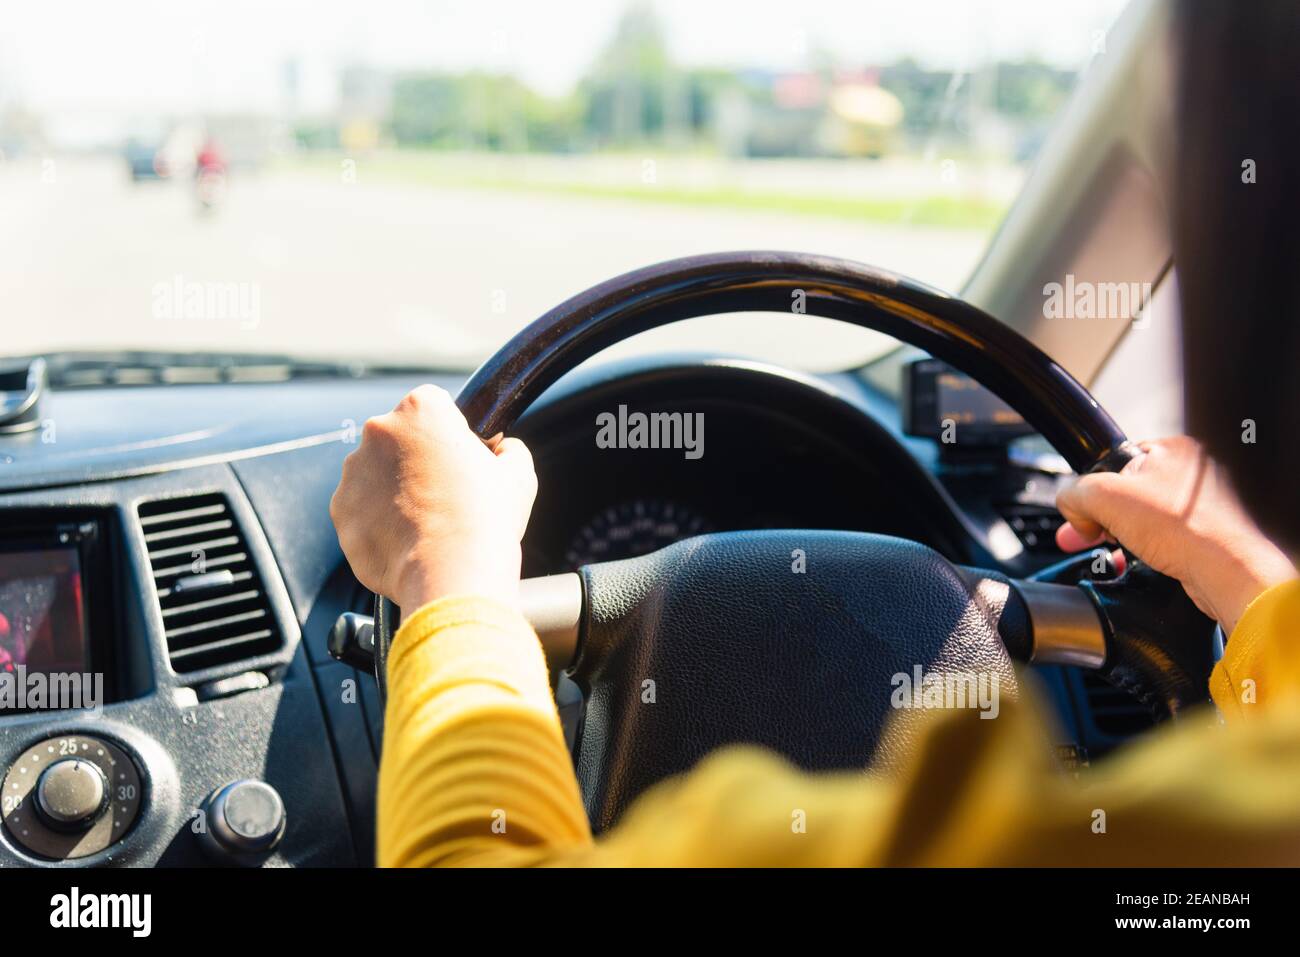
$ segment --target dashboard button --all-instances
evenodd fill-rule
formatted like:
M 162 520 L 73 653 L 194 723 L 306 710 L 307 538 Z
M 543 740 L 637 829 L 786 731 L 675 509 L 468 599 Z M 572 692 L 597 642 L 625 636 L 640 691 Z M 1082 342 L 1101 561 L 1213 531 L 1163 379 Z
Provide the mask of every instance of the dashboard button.
M 200 832 L 202 843 L 209 854 L 224 863 L 246 866 L 258 866 L 278 846 L 285 832 L 286 816 L 282 799 L 271 785 L 257 780 L 245 779 L 230 783 L 214 792 L 204 803 L 205 828 Z

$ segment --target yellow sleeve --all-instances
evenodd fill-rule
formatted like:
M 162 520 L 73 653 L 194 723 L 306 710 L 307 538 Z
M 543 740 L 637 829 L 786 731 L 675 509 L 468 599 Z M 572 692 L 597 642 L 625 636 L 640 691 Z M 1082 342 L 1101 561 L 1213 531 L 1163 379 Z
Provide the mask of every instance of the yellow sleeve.
M 1275 709 L 1270 717 L 1233 730 L 1216 725 L 1209 713 L 1164 727 L 1074 779 L 1054 766 L 1044 718 L 1030 701 L 1004 702 L 998 718 L 984 721 L 972 710 L 948 712 L 930 720 L 908 766 L 894 779 L 863 773 L 805 774 L 769 752 L 746 748 L 723 749 L 686 774 L 647 791 L 593 848 L 555 857 L 551 862 L 616 866 L 1294 866 L 1300 857 L 1300 710 Z
M 1300 580 L 1294 580 L 1270 587 L 1249 605 L 1228 639 L 1223 657 L 1216 665 L 1210 680 L 1210 691 L 1216 705 L 1228 721 L 1235 721 L 1260 712 L 1263 706 L 1300 693 Z
M 552 701 L 540 648 L 521 616 L 482 600 L 453 598 L 427 605 L 401 628 L 390 663 L 388 721 L 380 784 L 379 856 L 381 865 L 457 864 L 642 866 L 1292 864 L 1300 859 L 1300 711 L 1296 698 L 1281 698 L 1261 719 L 1231 730 L 1215 726 L 1208 711 L 1166 726 L 1075 780 L 1055 768 L 1042 714 L 1028 701 L 1005 701 L 993 721 L 969 710 L 930 714 L 911 762 L 894 778 L 854 772 L 811 775 L 758 748 L 722 748 L 689 773 L 664 782 L 640 797 L 613 830 L 592 842 Z
M 380 866 L 516 863 L 520 852 L 543 855 L 591 843 L 591 836 L 550 688 L 543 652 L 528 622 L 517 612 L 481 597 L 446 597 L 424 607 L 404 621 L 394 641 L 388 664 L 388 694 L 378 796 L 378 857 Z

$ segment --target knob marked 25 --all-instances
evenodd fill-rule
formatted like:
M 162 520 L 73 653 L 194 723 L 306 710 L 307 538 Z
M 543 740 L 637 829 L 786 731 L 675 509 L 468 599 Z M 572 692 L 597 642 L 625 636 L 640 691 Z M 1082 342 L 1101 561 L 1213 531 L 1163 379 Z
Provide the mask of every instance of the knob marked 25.
M 20 847 L 40 857 L 56 861 L 86 857 L 106 849 L 125 835 L 138 817 L 143 800 L 143 783 L 135 762 L 121 747 L 106 739 L 84 734 L 68 734 L 40 741 L 25 750 L 11 765 L 0 788 L 0 812 L 7 837 Z

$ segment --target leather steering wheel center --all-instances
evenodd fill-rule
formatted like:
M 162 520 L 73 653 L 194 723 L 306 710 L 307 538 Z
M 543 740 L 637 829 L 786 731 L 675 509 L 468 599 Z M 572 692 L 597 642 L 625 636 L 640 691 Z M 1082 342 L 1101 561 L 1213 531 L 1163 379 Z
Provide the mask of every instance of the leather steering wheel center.
M 995 613 L 947 560 L 928 546 L 888 536 L 838 531 L 785 530 L 723 533 L 689 539 L 640 558 L 589 566 L 583 570 L 588 608 L 582 651 L 574 667 L 575 681 L 591 690 L 577 765 L 595 827 L 606 828 L 636 795 L 666 774 L 683 771 L 717 747 L 740 741 L 764 746 L 814 770 L 891 765 L 903 756 L 930 700 L 922 695 L 940 677 L 962 700 L 945 696 L 940 707 L 965 706 L 995 716 L 1001 701 L 1018 693 L 1010 657 L 999 639 Z

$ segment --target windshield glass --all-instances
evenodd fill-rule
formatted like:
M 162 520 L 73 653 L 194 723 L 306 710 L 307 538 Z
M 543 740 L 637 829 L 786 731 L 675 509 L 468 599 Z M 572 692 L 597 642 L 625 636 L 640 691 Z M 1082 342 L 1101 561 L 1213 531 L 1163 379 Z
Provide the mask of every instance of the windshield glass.
M 9 5 L 0 18 L 0 305 L 4 313 L 3 355 L 122 349 L 263 354 L 451 367 L 472 367 L 528 321 L 581 289 L 634 267 L 693 253 L 750 248 L 796 249 L 863 260 L 947 289 L 961 286 L 1017 192 L 1039 147 L 1079 77 L 1099 54 L 1123 0 L 1044 4 L 1034 0 L 803 0 L 698 0 L 529 2 L 522 0 L 231 3 L 87 2 Z M 693 321 L 648 334 L 631 348 L 723 349 L 810 368 L 846 368 L 889 347 L 885 337 L 828 323 L 731 318 Z

